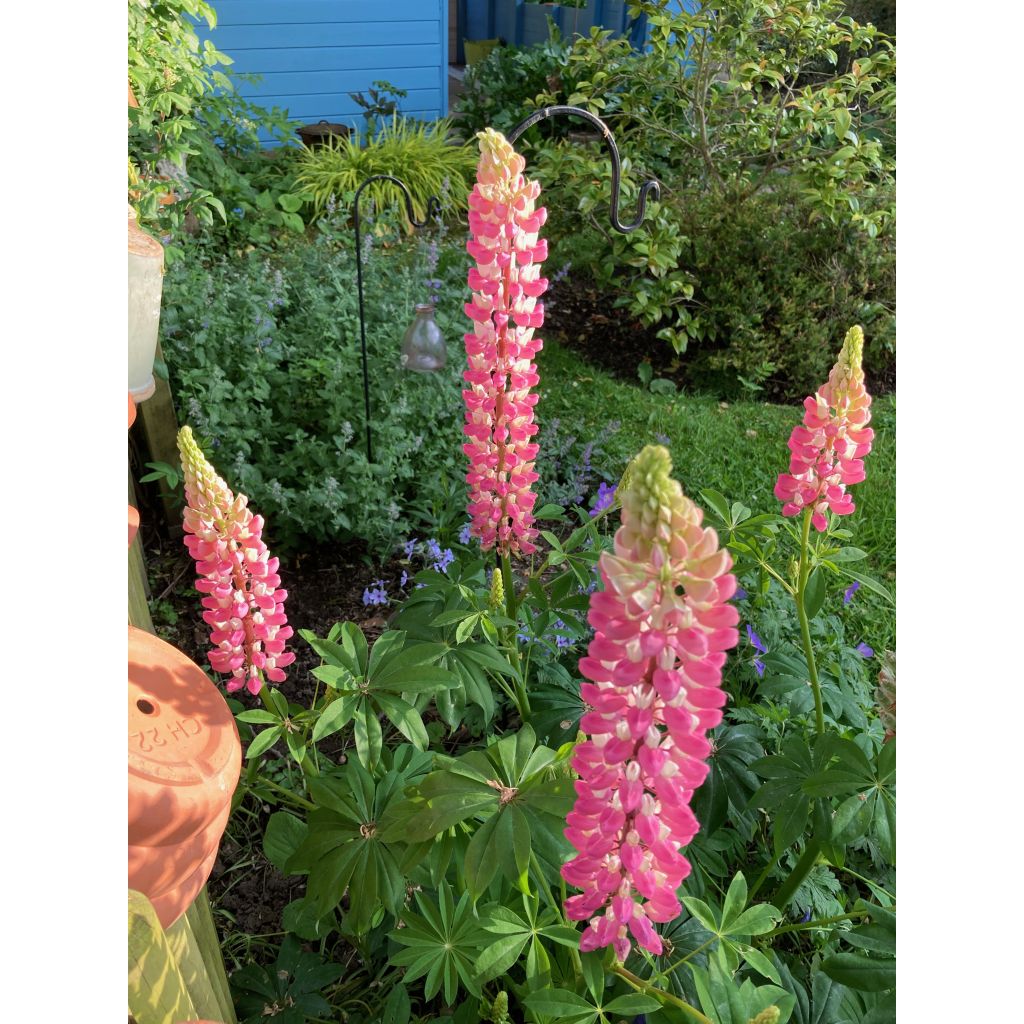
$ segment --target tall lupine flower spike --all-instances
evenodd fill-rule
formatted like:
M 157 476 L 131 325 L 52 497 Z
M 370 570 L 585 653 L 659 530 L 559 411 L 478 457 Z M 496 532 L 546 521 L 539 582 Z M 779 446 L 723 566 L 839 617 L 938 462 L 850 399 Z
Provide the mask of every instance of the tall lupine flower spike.
M 471 237 L 466 246 L 477 265 L 469 269 L 468 282 L 474 296 L 464 309 L 473 322 L 473 331 L 465 335 L 468 365 L 463 378 L 469 386 L 463 393 L 466 403 L 465 452 L 471 462 L 467 477 L 472 534 L 479 538 L 484 551 L 497 546 L 500 555 L 535 552 L 532 484 L 539 478 L 533 467 L 539 445 L 530 440 L 537 431 L 532 412 L 538 396 L 529 392 L 539 379 L 532 359 L 543 345 L 533 332 L 543 324 L 543 304 L 537 301 L 549 284 L 540 274 L 540 264 L 547 256 L 547 243 L 537 235 L 546 218 L 546 209 L 534 207 L 541 187 L 523 175 L 525 162 L 502 135 L 489 128 L 477 135 L 480 145 L 477 181 L 468 199 Z
M 195 586 L 202 594 L 203 618 L 211 628 L 212 649 L 207 653 L 213 670 L 231 675 L 226 687 L 230 693 L 245 687 L 253 694 L 259 693 L 264 679 L 277 684 L 285 680 L 284 668 L 295 660 L 295 654 L 285 651 L 285 641 L 293 634 L 283 608 L 288 593 L 280 587 L 277 558 L 271 558 L 261 536 L 264 520 L 248 508 L 246 495 L 234 496 L 223 479 L 219 477 L 194 440 L 190 427 L 185 426 L 177 434 L 183 470 L 186 504 L 184 515 L 185 544 L 196 563 L 198 579 Z
M 691 867 L 681 852 L 700 828 L 689 806 L 694 791 L 705 780 L 711 746 L 705 734 L 720 723 L 726 698 L 720 682 L 727 651 L 738 643 L 738 611 L 727 603 L 737 589 L 728 552 L 719 548 L 715 530 L 701 527 L 702 513 L 671 476 L 671 457 L 663 446 L 648 446 L 633 460 L 618 488 L 622 520 L 614 541 L 614 551 L 601 554 L 600 570 L 605 589 L 591 595 L 589 621 L 596 633 L 578 667 L 585 678 L 580 694 L 590 708 L 579 725 L 589 738 L 577 745 L 571 762 L 579 776 L 575 784 L 577 799 L 565 835 L 579 853 L 562 867 L 563 878 L 582 892 L 565 902 L 568 918 L 589 921 L 579 944 L 583 952 L 612 945 L 620 961 L 627 959 L 631 936 L 646 950 L 660 955 L 663 944 L 652 923 L 672 921 L 681 911 L 676 892 Z
M 790 472 L 779 476 L 774 493 L 783 504 L 783 516 L 795 516 L 807 507 L 812 509 L 812 523 L 818 531 L 825 531 L 827 524 L 825 513 L 829 508 L 836 515 L 851 514 L 856 508 L 845 488 L 865 479 L 863 459 L 871 450 L 873 431 L 869 426 L 871 399 L 865 388 L 862 364 L 864 333 L 858 325 L 848 331 L 838 359 L 826 382 L 816 394 L 805 399 L 803 425 L 795 427 L 788 444 L 791 452 Z

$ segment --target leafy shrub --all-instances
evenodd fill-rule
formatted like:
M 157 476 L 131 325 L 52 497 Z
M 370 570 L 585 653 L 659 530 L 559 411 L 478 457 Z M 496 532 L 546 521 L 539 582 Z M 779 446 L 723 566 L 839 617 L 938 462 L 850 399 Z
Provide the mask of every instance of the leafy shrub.
M 467 67 L 463 83 L 463 91 L 454 110 L 459 126 L 469 135 L 489 126 L 506 133 L 533 110 L 543 106 L 577 102 L 577 82 L 587 72 L 574 66 L 569 59 L 573 49 L 572 42 L 564 40 L 553 20 L 548 17 L 549 37 L 546 41 L 522 48 L 497 47 L 483 60 Z M 627 45 L 624 51 L 608 44 L 611 33 L 594 28 L 591 35 L 594 44 L 611 62 L 620 63 L 634 52 Z M 531 138 L 564 137 L 572 128 L 563 120 L 547 120 L 528 130 Z
M 401 178 L 409 187 L 417 220 L 425 217 L 429 196 L 448 193 L 455 209 L 464 210 L 476 161 L 476 149 L 449 141 L 451 123 L 447 118 L 430 124 L 396 116 L 371 138 L 363 140 L 356 132 L 346 139 L 333 139 L 326 145 L 305 151 L 300 158 L 296 180 L 312 201 L 316 216 L 324 211 L 333 196 L 336 201 L 353 193 L 364 180 L 378 174 L 389 174 Z M 376 206 L 387 206 L 394 202 L 394 187 L 383 181 L 370 185 L 364 195 Z
M 646 177 L 662 182 L 661 201 L 649 204 L 644 229 L 625 235 L 609 230 L 610 162 L 601 146 L 546 138 L 534 147 L 530 162 L 544 186 L 552 244 L 571 239 L 577 272 L 587 266 L 598 286 L 617 295 L 619 305 L 686 357 L 685 373 L 696 382 L 729 395 L 748 385 L 788 399 L 801 396 L 830 364 L 830 341 L 852 322 L 864 322 L 877 346 L 871 360 L 873 371 L 890 378 L 894 361 L 894 45 L 874 28 L 844 18 L 840 0 L 825 0 L 802 6 L 746 0 L 676 10 L 664 0 L 631 3 L 630 12 L 649 16 L 651 46 L 643 55 L 599 32 L 577 39 L 568 54 L 570 96 L 537 95 L 537 105 L 568 100 L 608 119 L 623 157 L 622 220 L 634 217 L 633 200 Z
M 301 151 L 295 141 L 293 125 L 286 112 L 278 108 L 267 109 L 251 103 L 233 91 L 205 96 L 197 105 L 195 119 L 200 129 L 194 141 L 196 152 L 189 162 L 188 175 L 191 182 L 217 196 L 225 206 L 226 218 L 208 234 L 227 246 L 268 245 L 279 231 L 301 232 L 306 225 L 300 213 L 305 201 L 295 190 L 295 167 Z M 260 139 L 261 131 L 270 134 L 276 148 L 267 149 Z
M 216 87 L 231 90 L 231 81 L 215 65 L 230 65 L 231 59 L 218 51 L 208 39 L 200 46 L 192 20 L 204 19 L 211 28 L 217 23 L 214 9 L 202 0 L 128 0 L 128 78 L 138 106 L 128 108 L 129 194 L 143 220 L 156 221 L 161 213 L 161 197 L 174 187 L 167 180 L 183 178 L 186 157 L 195 153 L 195 142 L 201 131 L 194 117 L 195 104 Z M 210 206 L 224 214 L 220 203 L 210 192 L 192 189 L 185 204 L 206 220 L 211 220 Z M 182 218 L 184 206 L 173 212 L 176 219 Z
M 378 221 L 365 250 L 366 311 L 375 463 L 366 462 L 357 300 L 351 232 L 334 233 L 335 222 L 326 218 L 314 242 L 283 249 L 272 259 L 256 251 L 229 256 L 196 252 L 172 266 L 165 277 L 161 331 L 181 423 L 190 423 L 223 475 L 273 522 L 277 544 L 360 538 L 385 547 L 406 531 L 405 504 L 426 495 L 444 470 L 452 479 L 463 476 L 461 444 L 461 338 L 464 316 L 461 306 L 465 272 L 462 243 L 441 239 L 436 268 L 423 240 L 398 245 Z M 414 304 L 427 298 L 427 273 L 442 284 L 436 319 L 450 346 L 447 367 L 433 374 L 414 374 L 397 369 L 401 335 L 412 317 Z

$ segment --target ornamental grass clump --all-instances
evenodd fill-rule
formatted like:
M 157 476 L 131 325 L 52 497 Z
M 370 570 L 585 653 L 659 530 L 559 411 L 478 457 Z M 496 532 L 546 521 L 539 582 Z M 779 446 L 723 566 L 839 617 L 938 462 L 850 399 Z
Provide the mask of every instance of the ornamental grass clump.
M 178 444 L 182 464 L 186 502 L 184 517 L 185 543 L 197 566 L 196 589 L 202 593 L 203 619 L 211 628 L 212 649 L 207 653 L 213 670 L 231 675 L 225 687 L 230 693 L 245 688 L 258 695 L 265 680 L 279 684 L 286 679 L 283 669 L 295 660 L 295 654 L 285 651 L 285 642 L 293 634 L 283 608 L 288 593 L 280 587 L 279 560 L 271 557 L 261 537 L 264 520 L 248 508 L 246 495 L 235 496 L 209 463 L 195 441 L 188 425 L 179 430 Z
M 539 446 L 531 440 L 538 430 L 533 420 L 537 395 L 530 390 L 539 380 L 533 358 L 543 345 L 533 332 L 543 324 L 543 304 L 538 302 L 549 282 L 540 276 L 540 264 L 547 256 L 547 241 L 537 239 L 539 230 L 546 220 L 546 210 L 535 206 L 541 186 L 523 176 L 525 162 L 501 134 L 490 129 L 479 133 L 480 151 L 476 183 L 469 197 L 469 225 L 472 236 L 466 247 L 477 264 L 469 269 L 468 282 L 474 296 L 464 309 L 473 322 L 473 331 L 465 335 L 468 367 L 464 374 L 466 415 L 464 451 L 470 462 L 467 478 L 472 533 L 486 550 L 496 547 L 501 557 L 535 552 L 532 508 L 537 498 L 531 487 L 539 477 L 533 466 Z
M 865 480 L 863 459 L 871 450 L 873 431 L 869 426 L 871 398 L 865 389 L 862 362 L 864 336 L 861 327 L 855 326 L 848 331 L 838 359 L 826 383 L 804 401 L 803 425 L 794 428 L 789 443 L 791 454 L 789 473 L 779 475 L 774 493 L 783 504 L 783 516 L 795 516 L 805 509 L 811 509 L 811 524 L 821 533 L 828 527 L 825 512 L 830 509 L 835 515 L 848 515 L 856 508 L 845 488 Z
M 705 734 L 721 722 L 726 696 L 720 682 L 727 651 L 738 643 L 738 612 L 728 602 L 737 588 L 729 552 L 720 548 L 715 530 L 701 527 L 702 513 L 671 476 L 670 453 L 662 446 L 648 446 L 633 460 L 618 490 L 622 516 L 612 552 L 603 552 L 599 563 L 604 589 L 591 595 L 589 621 L 596 633 L 578 667 L 585 678 L 580 694 L 590 708 L 579 723 L 587 738 L 576 746 L 572 763 L 578 773 L 577 798 L 565 834 L 578 854 L 561 868 L 565 880 L 582 891 L 564 904 L 568 919 L 589 921 L 579 945 L 583 952 L 612 945 L 619 960 L 625 961 L 633 938 L 647 951 L 660 955 L 663 945 L 652 924 L 672 921 L 682 912 L 676 893 L 691 867 L 679 850 L 690 843 L 700 826 L 689 805 L 694 792 L 706 778 L 711 746 Z

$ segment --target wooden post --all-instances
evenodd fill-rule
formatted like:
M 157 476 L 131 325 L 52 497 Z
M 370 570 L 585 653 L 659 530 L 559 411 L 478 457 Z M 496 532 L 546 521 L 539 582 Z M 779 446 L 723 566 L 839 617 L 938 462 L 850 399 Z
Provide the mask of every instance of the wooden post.
M 140 536 L 137 532 L 128 550 L 128 620 L 130 624 L 154 634 L 155 630 L 148 607 L 149 585 Z M 134 483 L 129 469 L 128 483 L 129 487 L 129 504 L 136 506 Z
M 164 462 L 173 466 L 179 463 L 177 444 L 178 423 L 168 382 L 155 374 L 155 392 L 151 397 L 139 403 L 138 410 L 139 429 L 152 461 Z M 182 534 L 180 507 L 176 503 L 174 494 L 162 478 L 159 483 L 161 504 L 172 536 L 178 537 Z M 156 349 L 156 360 L 164 361 L 161 347 L 158 341 Z

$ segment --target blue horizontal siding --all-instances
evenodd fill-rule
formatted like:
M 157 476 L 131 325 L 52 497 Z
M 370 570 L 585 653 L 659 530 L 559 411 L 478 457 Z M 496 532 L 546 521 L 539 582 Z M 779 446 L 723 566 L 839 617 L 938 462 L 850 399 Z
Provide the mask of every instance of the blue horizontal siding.
M 218 46 L 226 52 L 236 53 L 245 50 L 265 48 L 303 48 L 311 46 L 311 38 L 315 39 L 314 47 L 339 46 L 343 47 L 366 46 L 381 48 L 383 26 L 379 23 L 369 24 L 325 24 L 312 26 L 308 24 L 237 26 L 217 27 Z M 405 44 L 439 44 L 440 24 L 436 21 L 412 21 L 386 25 L 386 45 Z
M 297 126 L 325 119 L 364 128 L 363 110 L 346 95 L 352 91 L 366 94 L 375 80 L 386 80 L 410 94 L 398 103 L 404 115 L 430 121 L 447 114 L 448 0 L 258 0 L 216 0 L 217 26 L 211 32 L 203 23 L 197 28 L 201 39 L 209 38 L 217 48 L 233 59 L 233 73 L 261 76 L 256 83 L 237 81 L 239 95 L 260 105 L 284 107 Z
M 218 27 L 233 25 L 284 24 L 390 22 L 412 20 L 434 13 L 435 0 L 380 0 L 376 3 L 368 3 L 364 0 L 215 0 Z M 443 7 L 447 18 L 447 4 Z

